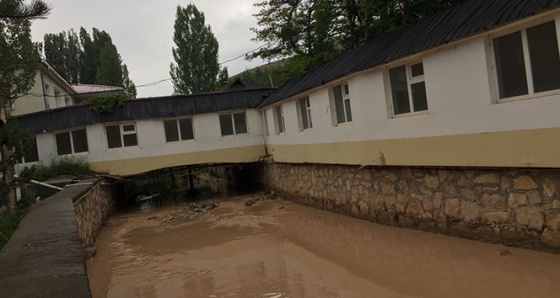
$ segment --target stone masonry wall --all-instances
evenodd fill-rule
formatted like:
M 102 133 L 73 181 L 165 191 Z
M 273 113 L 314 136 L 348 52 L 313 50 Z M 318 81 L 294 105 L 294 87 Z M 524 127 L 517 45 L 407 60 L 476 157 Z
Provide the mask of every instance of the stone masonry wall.
M 461 237 L 560 253 L 560 170 L 465 169 L 392 167 L 372 167 L 360 169 L 354 166 L 332 165 L 310 165 L 273 163 L 266 166 L 266 176 L 268 187 L 283 197 L 300 203 L 349 215 L 382 224 L 424 230 Z
M 110 185 L 105 185 L 101 183 L 98 183 L 93 186 L 91 190 L 82 197 L 74 201 L 74 206 L 79 236 L 85 248 L 93 245 L 99 232 L 113 210 L 113 206 L 114 202 L 113 197 L 113 193 Z

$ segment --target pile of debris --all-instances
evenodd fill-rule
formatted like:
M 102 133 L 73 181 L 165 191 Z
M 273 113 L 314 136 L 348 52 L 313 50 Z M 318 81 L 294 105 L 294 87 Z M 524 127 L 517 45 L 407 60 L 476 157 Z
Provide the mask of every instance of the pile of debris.
M 186 220 L 190 220 L 195 219 L 207 214 L 211 214 L 219 205 L 220 201 L 207 201 L 209 202 L 193 203 L 190 204 L 175 215 L 170 214 L 162 218 L 155 216 L 149 217 L 148 220 L 159 220 L 160 225 L 163 225 L 171 223 L 178 223 Z
M 252 206 L 253 205 L 259 201 L 269 200 L 273 200 L 278 198 L 273 191 L 269 191 L 271 192 L 265 192 L 262 196 L 255 198 L 253 198 L 245 202 L 245 206 L 248 207 Z

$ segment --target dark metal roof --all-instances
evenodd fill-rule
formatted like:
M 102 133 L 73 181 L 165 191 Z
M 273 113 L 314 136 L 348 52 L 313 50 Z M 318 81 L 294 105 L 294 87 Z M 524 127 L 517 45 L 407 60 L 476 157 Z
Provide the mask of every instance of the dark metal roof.
M 320 86 L 349 74 L 378 66 L 417 53 L 485 31 L 556 7 L 560 4 L 560 0 L 470 0 L 450 7 L 416 22 L 386 33 L 353 50 L 347 52 L 332 60 L 322 64 L 288 81 L 269 96 L 259 107 L 263 107 L 312 89 Z
M 125 101 L 124 105 L 116 107 L 113 113 L 98 113 L 92 110 L 90 105 L 77 105 L 29 114 L 16 117 L 20 126 L 32 133 L 48 132 L 98 123 L 138 120 L 144 119 L 186 116 L 207 113 L 256 108 L 273 89 L 268 87 L 259 89 L 208 93 L 189 95 L 182 95 L 141 99 Z

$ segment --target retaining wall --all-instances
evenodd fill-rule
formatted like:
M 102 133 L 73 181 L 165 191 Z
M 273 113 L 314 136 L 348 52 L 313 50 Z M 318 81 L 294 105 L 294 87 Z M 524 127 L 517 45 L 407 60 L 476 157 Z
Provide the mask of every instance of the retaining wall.
M 469 169 L 385 167 L 371 167 L 360 169 L 356 166 L 295 164 L 272 163 L 265 166 L 265 184 L 283 197 L 304 204 L 387 225 L 417 229 L 468 238 L 560 253 L 560 170 Z
M 93 245 L 98 234 L 111 213 L 112 213 L 114 204 L 114 194 L 110 185 L 99 183 L 95 183 L 87 193 L 79 197 L 74 199 L 74 206 L 79 236 L 85 248 Z

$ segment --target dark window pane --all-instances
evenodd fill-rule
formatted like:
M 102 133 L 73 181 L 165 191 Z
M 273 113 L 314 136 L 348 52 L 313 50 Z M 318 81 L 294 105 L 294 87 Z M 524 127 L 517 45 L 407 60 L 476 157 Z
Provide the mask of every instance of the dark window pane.
M 24 153 L 24 158 L 26 163 L 29 162 L 34 162 L 39 161 L 38 152 L 37 141 L 35 136 L 33 136 L 30 142 L 29 147 L 27 147 Z
M 234 131 L 233 132 L 232 118 L 231 114 L 226 114 L 228 115 L 220 115 L 219 117 L 221 130 L 222 136 L 233 135 Z
M 427 101 L 426 88 L 425 82 L 419 82 L 421 83 L 416 83 L 411 85 L 411 89 L 413 101 L 413 107 L 414 111 L 421 111 L 428 110 L 428 105 Z
M 62 133 L 56 134 L 55 139 L 56 137 L 57 151 L 58 155 L 62 155 L 71 154 L 72 152 L 70 136 L 69 132 L 64 132 L 66 133 Z
M 527 83 L 523 49 L 522 43 L 521 32 L 516 32 L 505 36 L 494 39 L 494 46 L 500 98 L 504 98 L 528 94 L 528 87 Z
M 123 125 L 123 130 L 124 132 L 135 131 L 135 126 L 134 124 L 130 124 L 128 125 Z
M 179 134 L 176 120 L 168 120 L 164 121 L 164 126 L 166 138 L 167 143 L 168 142 L 172 142 L 179 141 Z
M 119 125 L 116 125 L 112 126 L 107 126 L 106 129 L 107 136 L 108 148 L 117 148 L 122 147 L 120 131 L 120 129 Z
M 192 120 L 193 119 L 190 118 L 186 119 L 180 119 L 179 122 L 181 137 L 182 140 L 187 140 L 194 139 L 194 136 L 192 124 Z
M 300 106 L 300 110 L 302 123 L 302 127 L 303 129 L 307 129 L 310 128 L 308 116 L 307 105 L 308 107 L 306 98 L 302 98 L 299 102 Z
M 345 84 L 344 87 L 344 95 L 348 95 L 349 93 L 349 88 L 348 84 Z
M 337 86 L 333 88 L 334 95 L 334 99 L 336 114 L 337 123 L 342 123 L 346 122 L 344 113 L 343 100 L 342 90 L 341 86 Z
M 237 113 L 233 114 L 235 128 L 235 132 L 236 134 L 247 133 L 247 126 L 245 114 L 244 112 L 240 113 Z
M 352 120 L 351 108 L 350 99 L 345 99 L 347 100 L 344 100 L 345 109 L 346 113 L 346 120 L 349 122 L 353 121 Z
M 123 135 L 124 146 L 127 147 L 131 146 L 135 146 L 139 143 L 137 143 L 137 138 L 136 134 L 126 134 L 128 135 Z
M 396 115 L 410 112 L 410 106 L 407 81 L 406 70 L 404 64 L 403 66 L 397 67 L 390 70 L 390 79 L 392 95 L 394 114 Z
M 275 108 L 277 119 L 276 118 L 277 122 L 278 133 L 283 133 L 285 130 L 283 116 L 282 108 L 283 107 L 279 106 Z
M 411 73 L 412 77 L 416 77 L 424 75 L 423 63 L 419 63 L 417 64 L 411 65 Z
M 88 146 L 87 135 L 86 129 L 79 129 L 81 130 L 72 131 L 72 139 L 74 147 L 74 153 L 85 152 L 89 151 L 88 150 Z
M 556 30 L 554 21 L 552 21 L 527 29 L 527 35 L 534 88 L 534 92 L 542 92 L 556 89 L 560 89 L 560 58 Z

